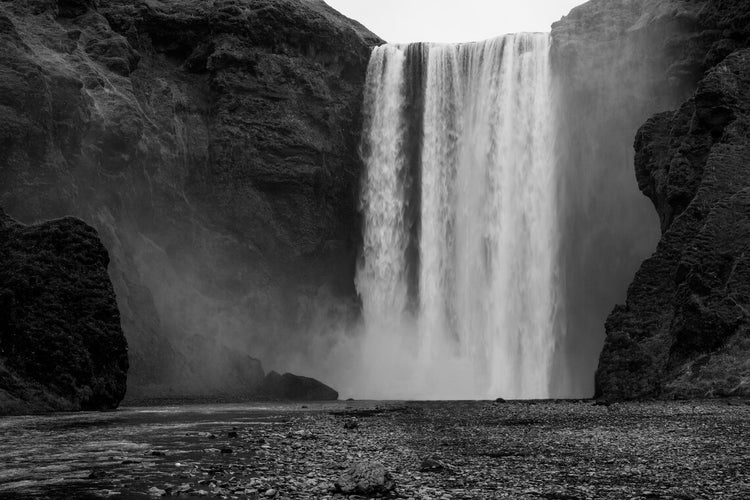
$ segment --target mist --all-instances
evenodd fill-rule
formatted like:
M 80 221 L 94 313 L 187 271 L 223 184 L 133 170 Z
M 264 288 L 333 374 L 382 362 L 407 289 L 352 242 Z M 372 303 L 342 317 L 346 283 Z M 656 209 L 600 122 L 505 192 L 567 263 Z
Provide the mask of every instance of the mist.
M 521 398 L 544 397 L 567 398 L 590 397 L 594 390 L 594 375 L 604 338 L 604 321 L 615 305 L 624 301 L 626 289 L 641 262 L 653 252 L 660 234 L 658 217 L 647 198 L 639 191 L 634 175 L 632 142 L 639 126 L 653 113 L 674 107 L 687 93 L 666 76 L 664 56 L 655 55 L 650 49 L 681 30 L 680 23 L 667 20 L 649 25 L 632 10 L 609 12 L 610 16 L 625 15 L 644 26 L 615 41 L 584 45 L 577 37 L 575 24 L 588 22 L 581 8 L 553 29 L 550 53 L 550 96 L 544 119 L 554 126 L 548 170 L 555 184 L 546 194 L 534 193 L 551 201 L 554 220 L 543 234 L 531 238 L 530 246 L 544 249 L 549 260 L 536 256 L 514 263 L 507 250 L 495 267 L 505 266 L 522 273 L 532 271 L 548 277 L 542 286 L 526 297 L 520 282 L 473 311 L 468 327 L 456 327 L 461 296 L 442 296 L 445 314 L 425 323 L 426 297 L 438 294 L 456 277 L 425 262 L 428 249 L 444 244 L 456 246 L 456 242 L 435 240 L 416 255 L 411 248 L 426 238 L 429 210 L 414 219 L 414 201 L 407 192 L 415 193 L 414 183 L 421 184 L 417 202 L 423 205 L 430 196 L 456 196 L 445 191 L 443 195 L 428 192 L 439 188 L 423 180 L 436 161 L 428 155 L 429 128 L 436 126 L 424 103 L 424 92 L 442 92 L 440 99 L 449 103 L 466 77 L 467 64 L 458 64 L 441 89 L 427 90 L 426 76 L 438 60 L 428 56 L 403 71 L 408 80 L 384 90 L 391 100 L 364 105 L 392 113 L 383 126 L 395 135 L 367 138 L 373 132 L 366 127 L 364 155 L 368 176 L 375 167 L 368 159 L 368 147 L 393 149 L 381 152 L 382 169 L 394 168 L 392 179 L 375 188 L 382 207 L 369 214 L 366 187 L 362 195 L 365 238 L 357 282 L 363 309 L 361 323 L 354 329 L 333 337 L 340 339 L 321 352 L 325 368 L 309 367 L 310 371 L 337 385 L 343 393 L 358 397 L 428 399 Z M 374 305 L 366 280 L 367 266 L 380 266 L 379 305 Z M 520 317 L 502 313 L 510 299 L 516 312 L 529 307 L 545 321 L 533 326 Z M 444 158 L 456 153 L 449 135 L 462 133 L 456 128 L 440 141 Z M 436 214 L 447 226 L 437 227 L 442 239 L 452 232 L 450 211 Z M 393 66 L 383 65 L 373 78 L 394 81 Z M 368 225 L 381 225 L 382 242 L 368 240 Z M 529 231 L 520 226 L 498 241 L 501 246 Z M 547 348 L 546 354 L 534 352 L 528 344 L 535 334 Z M 521 343 L 503 341 L 509 328 L 518 330 Z M 451 109 L 461 113 L 465 104 L 442 110 L 441 120 L 450 120 Z M 416 44 L 401 49 L 405 58 L 425 47 Z M 505 205 L 528 219 L 529 207 Z M 413 127 L 424 128 L 424 135 L 414 140 Z M 542 381 L 535 389 L 527 384 L 535 375 Z M 477 342 L 468 338 L 490 326 Z M 474 159 L 458 169 L 476 168 Z M 598 19 L 603 31 L 611 21 Z M 473 280 L 473 287 L 481 290 L 482 282 Z M 478 218 L 482 212 L 466 206 Z M 468 300 L 481 304 L 479 295 Z M 413 149 L 420 151 L 415 165 Z M 516 111 L 512 116 L 517 120 L 524 118 Z M 467 261 L 485 258 L 480 253 Z M 529 363 L 528 373 L 519 367 Z
M 394 165 L 401 162 L 391 199 L 380 200 L 396 233 L 383 227 L 383 254 L 394 251 L 383 268 L 394 274 L 373 294 L 372 228 L 386 213 L 368 211 L 366 142 L 361 134 L 367 111 L 362 90 L 372 46 L 383 43 L 360 27 L 311 33 L 320 51 L 312 56 L 304 42 L 291 60 L 265 54 L 251 72 L 243 60 L 216 66 L 207 77 L 199 59 L 195 74 L 185 70 L 183 48 L 169 55 L 143 38 L 141 70 L 126 78 L 104 78 L 81 91 L 74 80 L 58 87 L 49 108 L 66 117 L 69 92 L 82 112 L 73 136 L 51 139 L 43 186 L 65 186 L 41 195 L 12 168 L 4 178 L 15 189 L 3 199 L 8 212 L 25 223 L 72 213 L 95 225 L 111 255 L 110 271 L 130 349 L 129 396 L 249 394 L 265 370 L 314 376 L 349 397 L 462 398 L 590 396 L 607 315 L 622 298 L 637 266 L 653 251 L 659 230 L 656 213 L 634 183 L 632 143 L 637 127 L 652 113 L 673 107 L 687 90 L 671 83 L 665 51 L 652 51 L 683 27 L 667 14 L 655 20 L 641 15 L 643 3 L 635 1 L 597 11 L 597 4 L 575 10 L 552 30 L 546 50 L 526 44 L 511 55 L 518 63 L 531 54 L 546 61 L 544 91 L 532 89 L 531 74 L 519 71 L 503 85 L 494 80 L 516 65 L 489 41 L 471 45 L 481 56 L 467 57 L 467 45 L 446 44 L 433 51 L 418 43 L 401 49 L 412 54 L 402 76 L 407 87 L 391 95 L 406 120 L 401 131 L 393 129 Z M 485 73 L 468 78 L 476 58 L 484 58 Z M 329 58 L 330 40 L 347 45 Z M 512 163 L 517 166 L 498 175 L 492 166 Z M 459 98 L 468 84 L 475 101 Z M 107 71 L 89 61 L 92 75 Z M 544 161 L 524 156 L 544 151 Z M 485 116 L 494 109 L 510 118 Z M 612 31 L 612 26 L 633 26 L 625 32 Z M 502 195 L 485 197 L 485 187 Z

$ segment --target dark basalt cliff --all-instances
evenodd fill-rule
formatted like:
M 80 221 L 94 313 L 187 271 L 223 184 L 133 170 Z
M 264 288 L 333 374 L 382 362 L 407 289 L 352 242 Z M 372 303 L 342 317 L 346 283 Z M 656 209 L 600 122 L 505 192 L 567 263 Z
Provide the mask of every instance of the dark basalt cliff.
M 637 133 L 635 166 L 639 188 L 652 200 L 661 221 L 662 236 L 654 255 L 643 263 L 629 289 L 625 305 L 617 306 L 606 321 L 607 336 L 596 377 L 597 395 L 606 398 L 625 399 L 643 397 L 697 397 L 750 394 L 750 186 L 750 51 L 738 48 L 747 46 L 750 33 L 750 6 L 746 2 L 714 1 L 701 6 L 685 65 L 697 74 L 707 69 L 691 98 L 676 111 L 664 112 L 650 119 Z
M 319 0 L 0 0 L 0 202 L 13 217 L 26 222 L 72 214 L 95 226 L 111 255 L 110 271 L 130 348 L 131 376 L 128 389 L 135 395 L 241 392 L 261 382 L 263 373 L 253 355 L 273 367 L 281 350 L 303 353 L 312 315 L 354 300 L 353 279 L 358 242 L 357 187 L 361 166 L 357 152 L 362 88 L 371 47 L 381 41 L 358 24 L 340 15 Z M 330 314 L 347 316 L 348 307 Z
M 551 60 L 558 110 L 550 116 L 558 116 L 558 159 L 562 173 L 559 206 L 559 223 L 562 240 L 561 273 L 563 311 L 559 312 L 560 321 L 565 324 L 566 338 L 560 344 L 558 373 L 569 372 L 568 381 L 559 376 L 554 382 L 553 393 L 561 397 L 590 396 L 594 390 L 594 374 L 604 338 L 604 323 L 614 304 L 624 300 L 627 287 L 639 265 L 651 254 L 659 238 L 658 219 L 649 201 L 638 190 L 634 174 L 632 141 L 640 125 L 656 112 L 672 109 L 689 96 L 701 72 L 690 48 L 700 44 L 697 27 L 704 2 L 685 2 L 677 0 L 594 0 L 577 7 L 553 26 Z
M 126 341 L 120 326 L 120 318 L 113 289 L 107 271 L 109 257 L 95 230 L 78 219 L 66 218 L 26 227 L 0 212 L 0 414 L 25 413 L 30 411 L 107 409 L 116 407 L 125 394 L 128 363 Z

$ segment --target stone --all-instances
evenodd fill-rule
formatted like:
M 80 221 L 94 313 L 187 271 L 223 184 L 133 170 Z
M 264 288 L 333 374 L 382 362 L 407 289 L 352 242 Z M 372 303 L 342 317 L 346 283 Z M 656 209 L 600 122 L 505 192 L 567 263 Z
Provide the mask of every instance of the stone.
M 357 418 L 355 417 L 351 417 L 344 422 L 344 428 L 348 430 L 352 430 L 358 428 L 359 426 L 359 422 Z
M 382 495 L 387 495 L 395 491 L 396 485 L 391 475 L 382 464 L 375 462 L 361 462 L 351 465 L 334 483 L 334 487 L 336 491 L 347 495 L 363 495 L 367 496 Z
M 173 495 L 187 494 L 193 491 L 192 487 L 189 484 L 185 483 L 173 489 L 170 493 Z
M 446 469 L 447 467 L 445 463 L 437 457 L 429 457 L 421 461 L 420 468 L 419 467 L 420 472 L 440 472 Z
M 78 219 L 69 217 L 27 226 L 12 219 L 0 209 L 0 414 L 63 410 L 100 410 L 116 408 L 125 394 L 128 365 L 127 344 L 120 325 L 120 317 L 112 284 L 108 274 L 109 256 L 95 229 Z
M 328 386 L 312 378 L 300 376 L 289 373 L 281 375 L 274 371 L 270 371 L 266 376 L 263 382 L 255 391 L 254 397 L 258 399 L 285 400 L 307 401 L 326 400 L 338 400 L 338 393 Z
M 101 479 L 107 476 L 107 472 L 103 470 L 99 469 L 95 469 L 97 470 L 94 470 L 89 474 L 88 479 Z
M 167 491 L 156 487 L 150 487 L 147 492 L 149 496 L 154 497 L 160 497 L 167 496 Z

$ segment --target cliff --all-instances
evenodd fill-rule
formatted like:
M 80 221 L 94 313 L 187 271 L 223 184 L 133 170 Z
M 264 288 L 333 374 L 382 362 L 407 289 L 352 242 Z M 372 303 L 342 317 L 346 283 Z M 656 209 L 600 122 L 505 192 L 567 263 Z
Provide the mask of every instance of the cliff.
M 361 94 L 371 47 L 381 41 L 355 22 L 341 16 L 319 0 L 144 0 L 21 0 L 0 4 L 0 203 L 18 220 L 29 222 L 72 214 L 95 226 L 112 257 L 109 268 L 130 349 L 130 393 L 139 396 L 198 393 L 238 393 L 260 383 L 264 374 L 255 358 L 277 367 L 282 350 L 304 354 L 309 340 L 305 334 L 319 310 L 346 318 L 356 307 L 353 279 L 359 236 L 357 207 Z
M 639 191 L 633 171 L 634 155 L 632 141 L 640 125 L 652 114 L 674 108 L 690 95 L 701 72 L 692 49 L 700 44 L 699 15 L 706 2 L 671 0 L 593 0 L 575 8 L 552 28 L 551 61 L 558 109 L 551 116 L 558 117 L 557 156 L 562 174 L 558 201 L 561 250 L 562 307 L 557 316 L 564 327 L 565 337 L 559 340 L 558 362 L 563 364 L 555 372 L 570 374 L 553 381 L 552 394 L 561 397 L 589 397 L 594 391 L 594 375 L 604 339 L 604 323 L 614 304 L 624 301 L 627 287 L 639 265 L 652 253 L 659 239 L 658 219 L 649 201 Z
M 750 116 L 750 51 L 740 48 L 748 45 L 750 7 L 742 2 L 718 1 L 705 3 L 699 14 L 688 59 L 697 72 L 710 68 L 698 82 L 694 95 L 675 111 L 662 112 L 646 122 L 637 133 L 635 163 L 638 186 L 653 203 L 660 218 L 661 237 L 655 253 L 642 264 L 628 290 L 626 304 L 616 307 L 606 322 L 607 336 L 596 377 L 597 395 L 606 398 L 626 399 L 644 397 L 683 398 L 750 394 L 750 293 L 747 254 L 750 249 L 750 141 L 747 134 Z
M 65 218 L 27 227 L 13 220 L 0 209 L 0 414 L 25 413 L 30 411 L 107 409 L 116 407 L 125 394 L 128 363 L 126 342 L 120 326 L 120 318 L 107 269 L 109 258 L 94 229 L 77 219 Z

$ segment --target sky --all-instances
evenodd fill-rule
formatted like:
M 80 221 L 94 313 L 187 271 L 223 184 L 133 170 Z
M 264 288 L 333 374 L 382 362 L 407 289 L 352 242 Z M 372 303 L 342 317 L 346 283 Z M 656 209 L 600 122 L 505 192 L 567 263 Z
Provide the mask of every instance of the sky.
M 420 41 L 433 42 L 461 42 L 483 40 L 508 33 L 550 31 L 550 25 L 568 13 L 573 8 L 587 0 L 324 0 L 331 6 L 345 15 L 360 22 L 374 33 L 390 43 L 403 43 Z

